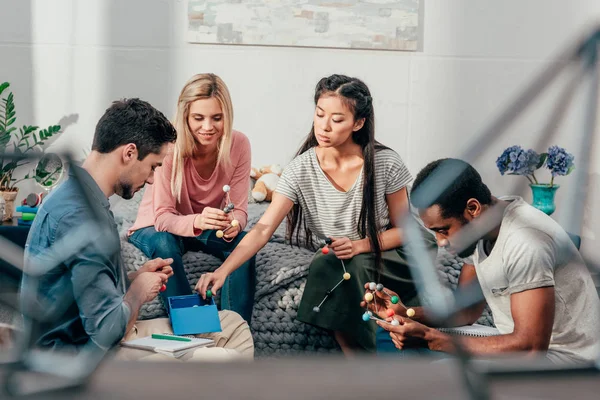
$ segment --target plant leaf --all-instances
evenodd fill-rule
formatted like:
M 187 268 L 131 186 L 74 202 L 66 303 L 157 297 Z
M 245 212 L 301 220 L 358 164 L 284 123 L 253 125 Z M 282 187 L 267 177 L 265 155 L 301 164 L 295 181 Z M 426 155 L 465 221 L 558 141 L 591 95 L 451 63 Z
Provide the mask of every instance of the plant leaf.
M 8 96 L 5 102 L 6 119 L 10 119 L 14 117 L 15 115 L 14 97 L 12 91 Z
M 575 168 L 574 164 L 573 166 L 572 164 L 567 171 L 566 175 L 569 175 Z
M 28 135 L 33 132 L 35 132 L 38 128 L 37 126 L 33 126 L 29 125 L 31 126 L 24 126 L 24 135 Z
M 8 90 L 6 97 L 0 99 L 0 155 L 6 153 L 7 149 L 12 145 L 11 149 L 18 158 L 5 161 L 4 157 L 0 157 L 0 181 L 9 188 L 13 187 L 21 181 L 26 179 L 30 179 L 35 175 L 29 172 L 23 179 L 15 179 L 12 175 L 16 169 L 29 163 L 29 160 L 22 158 L 22 155 L 33 149 L 37 145 L 44 145 L 47 139 L 59 133 L 62 128 L 58 125 L 52 125 L 40 131 L 38 126 L 31 125 L 13 126 L 17 121 L 14 100 L 14 94 Z M 0 84 L 0 95 L 3 94 L 10 85 L 7 81 Z M 14 133 L 16 140 L 11 142 L 12 134 Z
M 548 155 L 548 153 L 541 153 L 540 156 L 540 160 L 536 167 L 536 169 L 538 169 L 542 167 L 545 163 L 547 159 Z
M 54 126 L 50 126 L 47 128 L 42 130 L 41 133 L 43 134 L 44 138 L 48 138 L 59 132 L 61 128 L 59 125 L 52 125 Z
M 4 91 L 4 90 L 8 88 L 11 85 L 7 82 L 2 82 L 4 83 L 0 84 L 0 96 Z
M 0 152 L 3 152 L 10 140 L 10 135 L 5 133 L 5 134 L 0 135 Z
M 1 174 L 5 174 L 12 170 L 14 170 L 17 166 L 17 162 L 13 161 L 11 161 L 4 165 L 4 166 L 0 172 Z

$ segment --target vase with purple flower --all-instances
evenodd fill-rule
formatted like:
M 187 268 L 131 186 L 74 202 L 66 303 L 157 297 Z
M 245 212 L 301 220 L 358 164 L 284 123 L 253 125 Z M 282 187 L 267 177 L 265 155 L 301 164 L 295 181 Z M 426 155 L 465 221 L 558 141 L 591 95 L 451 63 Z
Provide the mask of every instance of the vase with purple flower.
M 518 175 L 525 176 L 529 181 L 533 196 L 532 205 L 550 216 L 556 210 L 555 199 L 555 195 L 557 190 L 560 186 L 554 183 L 555 177 L 569 175 L 574 169 L 574 156 L 559 146 L 551 146 L 546 153 L 537 154 L 534 150 L 530 149 L 526 151 L 520 146 L 511 146 L 505 150 L 495 162 L 501 174 Z M 551 174 L 551 178 L 549 183 L 539 183 L 535 174 L 535 170 L 543 167 L 547 168 Z

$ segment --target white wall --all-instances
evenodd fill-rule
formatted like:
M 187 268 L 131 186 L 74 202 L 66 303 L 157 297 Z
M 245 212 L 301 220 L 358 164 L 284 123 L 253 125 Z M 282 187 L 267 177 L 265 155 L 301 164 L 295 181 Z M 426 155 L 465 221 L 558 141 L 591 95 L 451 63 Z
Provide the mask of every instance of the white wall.
M 95 123 L 111 100 L 121 97 L 140 97 L 149 101 L 169 116 L 173 115 L 178 92 L 188 77 L 199 72 L 215 72 L 226 81 L 232 94 L 235 108 L 235 127 L 248 135 L 253 143 L 253 164 L 287 163 L 311 125 L 313 88 L 320 77 L 333 73 L 343 73 L 363 78 L 373 91 L 377 116 L 377 133 L 379 140 L 396 149 L 414 174 L 428 162 L 439 157 L 460 156 L 466 145 L 506 107 L 514 96 L 569 43 L 600 16 L 600 2 L 594 0 L 530 0 L 424 0 L 424 52 L 414 53 L 353 50 L 189 44 L 185 42 L 187 2 L 183 0 L 101 0 L 89 1 L 65 0 L 0 0 L 0 48 L 1 52 L 0 79 L 11 81 L 19 110 L 20 124 L 32 122 L 44 126 L 74 114 L 74 121 L 53 147 L 72 146 L 76 152 L 89 148 Z M 507 145 L 534 146 L 546 115 L 551 113 L 552 96 L 546 96 L 532 112 L 473 161 L 495 194 L 522 193 L 529 199 L 524 177 L 500 177 L 493 161 Z M 550 144 L 559 144 L 578 154 L 572 138 L 579 115 L 575 112 L 559 130 L 554 140 L 535 146 L 540 152 Z M 600 214 L 588 207 L 583 241 L 591 255 L 600 241 Z M 560 179 L 559 204 L 564 204 L 568 197 L 577 195 L 574 176 Z M 588 189 L 596 193 L 600 179 L 600 161 L 590 171 L 594 186 Z M 567 226 L 565 207 L 559 207 L 555 217 Z

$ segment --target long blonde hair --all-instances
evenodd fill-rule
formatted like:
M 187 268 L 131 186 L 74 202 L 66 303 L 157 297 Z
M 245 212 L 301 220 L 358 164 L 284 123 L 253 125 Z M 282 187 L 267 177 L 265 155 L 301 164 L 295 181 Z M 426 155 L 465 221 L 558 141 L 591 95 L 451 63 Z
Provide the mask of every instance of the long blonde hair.
M 221 106 L 224 124 L 223 133 L 218 143 L 218 154 L 216 168 L 223 164 L 227 165 L 231 164 L 230 153 L 233 119 L 233 108 L 230 95 L 227 87 L 220 77 L 211 73 L 194 75 L 184 86 L 179 96 L 174 124 L 177 131 L 177 138 L 173 153 L 173 164 L 171 176 L 171 193 L 180 203 L 183 180 L 183 171 L 185 159 L 193 156 L 197 144 L 188 124 L 190 105 L 195 101 L 201 99 L 215 98 Z

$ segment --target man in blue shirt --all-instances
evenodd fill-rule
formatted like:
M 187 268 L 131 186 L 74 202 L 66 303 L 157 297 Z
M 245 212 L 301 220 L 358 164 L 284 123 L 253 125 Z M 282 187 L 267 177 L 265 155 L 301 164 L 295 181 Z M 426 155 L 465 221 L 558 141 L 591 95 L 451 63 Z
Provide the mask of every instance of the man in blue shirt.
M 140 330 L 135 326 L 140 307 L 157 296 L 162 286 L 172 274 L 171 259 L 155 259 L 146 263 L 137 271 L 126 276 L 120 253 L 120 239 L 108 199 L 114 193 L 128 200 L 147 183 L 152 185 L 155 169 L 161 165 L 170 144 L 176 141 L 176 131 L 164 115 L 149 104 L 137 98 L 114 102 L 98 122 L 90 154 L 81 166 L 70 165 L 70 179 L 53 191 L 40 208 L 29 233 L 25 256 L 25 271 L 22 283 L 21 300 L 24 315 L 40 321 L 39 329 L 32 338 L 37 347 L 78 352 L 83 349 L 107 351 L 119 343 L 125 336 L 130 337 Z M 223 331 L 227 333 L 227 339 L 235 337 L 235 344 L 243 353 L 253 352 L 253 343 L 248 327 L 235 319 L 242 320 L 237 314 L 228 312 L 226 318 L 221 314 Z M 166 332 L 165 321 L 156 321 L 149 331 Z M 216 340 L 217 346 L 232 347 L 227 341 Z M 134 358 L 145 357 L 143 352 Z

